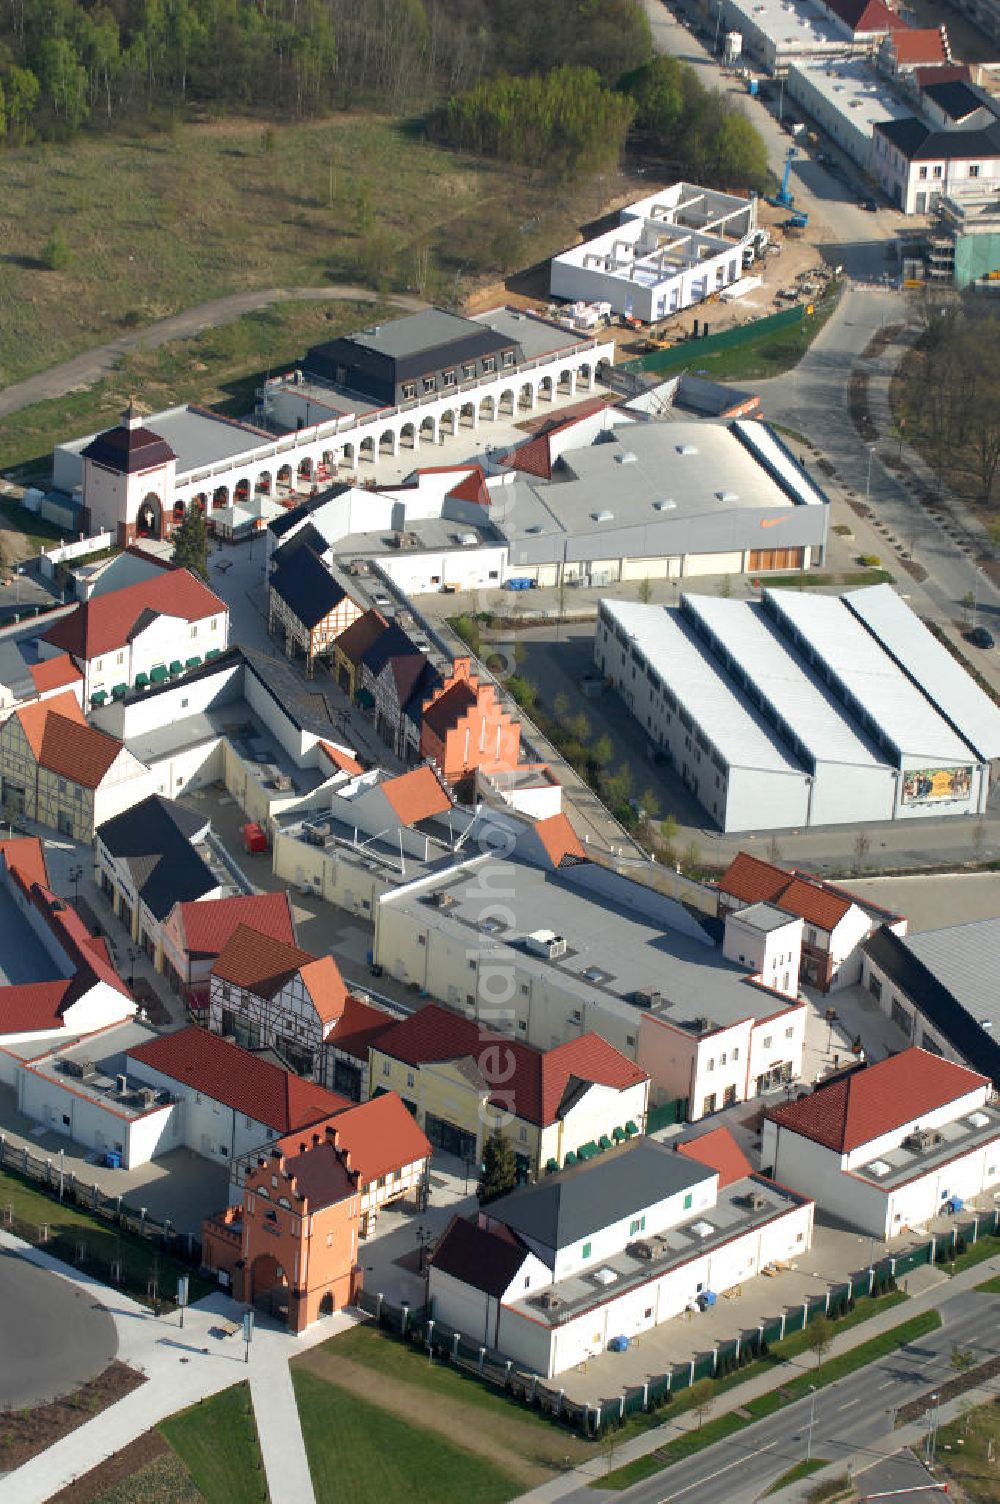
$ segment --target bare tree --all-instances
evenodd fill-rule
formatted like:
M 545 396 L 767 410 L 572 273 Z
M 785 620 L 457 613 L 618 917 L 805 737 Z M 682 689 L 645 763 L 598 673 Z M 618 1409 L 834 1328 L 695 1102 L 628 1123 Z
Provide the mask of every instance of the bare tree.
M 864 830 L 858 832 L 853 844 L 853 849 L 855 861 L 855 867 L 857 871 L 863 870 L 870 848 L 870 839 Z

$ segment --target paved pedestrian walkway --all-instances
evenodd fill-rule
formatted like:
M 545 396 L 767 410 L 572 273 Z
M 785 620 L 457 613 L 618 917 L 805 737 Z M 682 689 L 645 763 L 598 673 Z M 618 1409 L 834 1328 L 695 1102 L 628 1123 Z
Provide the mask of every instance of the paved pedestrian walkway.
M 186 1309 L 183 1330 L 176 1314 L 156 1318 L 148 1308 L 0 1230 L 0 1249 L 8 1250 L 74 1283 L 107 1307 L 119 1333 L 118 1359 L 146 1375 L 145 1383 L 3 1479 L 2 1504 L 41 1504 L 170 1415 L 249 1378 L 268 1487 L 273 1504 L 313 1504 L 314 1496 L 288 1367 L 289 1359 L 353 1324 L 358 1317 L 347 1311 L 317 1324 L 299 1338 L 265 1319 L 257 1322 L 247 1361 L 241 1334 L 219 1337 L 220 1324 L 241 1325 L 243 1308 L 220 1291 Z
M 698 1428 L 699 1419 L 693 1409 L 616 1447 L 610 1464 L 604 1456 L 594 1456 L 578 1468 L 560 1475 L 519 1498 L 514 1504 L 551 1504 L 630 1462 L 650 1454 L 681 1433 Z M 1000 1257 L 995 1257 L 948 1279 L 946 1289 L 935 1281 L 904 1303 L 895 1305 L 837 1335 L 830 1344 L 828 1359 L 849 1351 L 925 1310 L 936 1308 L 942 1296 L 972 1289 L 1000 1270 Z M 712 1417 L 740 1408 L 752 1399 L 781 1387 L 804 1365 L 812 1361 L 806 1354 L 802 1359 L 778 1366 L 748 1380 L 719 1398 Z M 899 1431 L 900 1445 L 906 1444 L 911 1432 L 922 1437 L 926 1427 L 918 1425 Z

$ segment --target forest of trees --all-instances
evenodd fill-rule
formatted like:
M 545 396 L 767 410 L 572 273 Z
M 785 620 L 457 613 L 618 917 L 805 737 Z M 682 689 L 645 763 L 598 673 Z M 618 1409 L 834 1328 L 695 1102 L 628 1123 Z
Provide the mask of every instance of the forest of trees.
M 13 0 L 0 0 L 0 136 L 13 145 L 136 121 L 231 111 L 259 113 L 263 118 L 306 118 L 358 104 L 427 121 L 430 132 L 443 142 L 506 160 L 568 173 L 602 171 L 617 165 L 633 120 L 652 149 L 679 172 L 732 186 L 761 187 L 767 170 L 763 143 L 743 115 L 722 96 L 702 88 L 691 68 L 672 59 L 652 59 L 651 32 L 640 0 L 386 0 Z

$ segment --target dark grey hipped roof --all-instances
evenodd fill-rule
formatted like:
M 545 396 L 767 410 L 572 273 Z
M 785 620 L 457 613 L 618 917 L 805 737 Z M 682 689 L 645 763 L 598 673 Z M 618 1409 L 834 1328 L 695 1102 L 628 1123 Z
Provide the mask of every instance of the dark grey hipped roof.
M 299 622 L 311 629 L 326 617 L 344 598 L 345 591 L 310 547 L 304 546 L 274 572 L 270 584 L 271 589 L 283 599 Z
M 557 1251 L 629 1216 L 632 1212 L 705 1182 L 714 1172 L 652 1139 L 642 1138 L 629 1145 L 552 1175 L 490 1203 L 487 1214 L 530 1242 Z
M 434 1268 L 496 1298 L 503 1295 L 525 1261 L 527 1251 L 519 1239 L 480 1228 L 477 1223 L 455 1216 L 442 1236 L 431 1259 Z
M 160 795 L 154 795 L 100 825 L 96 833 L 111 855 L 128 866 L 141 899 L 157 919 L 165 919 L 175 901 L 194 901 L 219 887 L 219 881 L 191 843 L 207 826 L 205 818 Z

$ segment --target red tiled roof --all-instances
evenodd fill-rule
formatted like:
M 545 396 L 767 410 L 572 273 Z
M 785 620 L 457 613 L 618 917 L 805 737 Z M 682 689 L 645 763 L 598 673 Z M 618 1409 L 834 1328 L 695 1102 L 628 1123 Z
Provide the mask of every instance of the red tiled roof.
M 351 1055 L 367 1064 L 369 1046 L 398 1021 L 393 1017 L 349 994 L 346 999 L 344 1009 L 334 1028 L 326 1037 L 326 1044 Z
M 359 761 L 341 749 L 326 741 L 321 741 L 319 745 L 321 750 L 335 768 L 345 771 L 352 775 L 358 775 L 364 771 Z
M 719 890 L 748 904 L 767 902 L 820 928 L 832 931 L 852 906 L 852 899 L 816 881 L 809 880 L 796 873 L 791 873 L 744 852 L 739 852 L 718 882 Z
M 950 60 L 944 29 L 929 27 L 894 31 L 891 41 L 897 64 L 922 64 L 945 63 Z
M 360 664 L 362 658 L 387 628 L 388 622 L 373 608 L 359 617 L 336 638 L 336 651 L 343 654 L 347 661 L 354 665 Z
M 988 1078 L 914 1046 L 894 1056 L 840 1078 L 791 1103 L 769 1110 L 767 1116 L 782 1126 L 838 1152 L 846 1153 L 944 1106 L 982 1086 L 989 1086 Z
M 585 859 L 586 853 L 566 815 L 560 812 L 535 823 L 534 829 L 554 867 L 558 868 L 567 855 Z
M 49 881 L 43 845 L 39 838 L 34 836 L 23 836 L 0 841 L 0 852 L 10 870 L 18 872 L 27 886 L 38 883 L 47 888 Z
M 971 70 L 968 65 L 952 63 L 947 65 L 938 67 L 917 67 L 914 71 L 914 76 L 921 89 L 933 84 L 949 82 L 972 82 Z
M 458 723 L 462 716 L 478 702 L 478 697 L 467 679 L 459 679 L 453 683 L 426 706 L 422 714 L 422 722 L 436 735 L 441 738 Z
M 290 1135 L 278 1145 L 286 1155 L 309 1153 L 313 1134 L 325 1134 L 327 1126 L 334 1132 L 336 1148 L 348 1151 L 351 1171 L 357 1171 L 365 1185 L 395 1170 L 428 1158 L 432 1152 L 429 1141 L 395 1091 L 387 1092 L 362 1104 L 349 1106 L 334 1117 L 329 1125 L 314 1125 L 309 1140 Z
M 592 397 L 563 410 L 556 416 L 544 418 L 532 436 L 503 458 L 501 463 L 510 468 L 548 480 L 552 477 L 552 458 L 550 437 L 570 427 L 608 406 L 602 398 Z
M 234 930 L 212 968 L 213 975 L 246 989 L 261 997 L 273 997 L 295 974 L 299 974 L 322 1023 L 332 1023 L 342 1014 L 347 992 L 339 971 L 331 955 L 316 957 L 294 945 L 258 932 L 244 923 Z
M 516 1041 L 483 1032 L 479 1024 L 436 1004 L 430 1004 L 387 1030 L 373 1043 L 376 1049 L 412 1065 L 471 1058 L 477 1063 L 487 1054 L 492 1060 L 498 1051 L 507 1064 L 509 1055 L 514 1061 L 513 1072 L 504 1080 L 504 1101 L 518 1117 L 545 1126 L 557 1120 L 559 1107 L 572 1080 L 595 1082 L 622 1090 L 648 1079 L 646 1073 L 599 1036 L 588 1033 L 548 1051 L 539 1051 Z
M 890 10 L 883 0 L 824 0 L 824 4 L 848 26 L 857 35 L 907 29 L 907 23 L 899 16 Z
M 424 764 L 402 775 L 387 780 L 379 785 L 401 824 L 408 826 L 435 815 L 444 813 L 451 808 L 451 800 L 445 792 L 430 766 Z
M 485 480 L 485 474 L 481 467 L 477 465 L 470 469 L 462 480 L 452 488 L 448 495 L 454 499 L 470 502 L 485 507 L 490 506 L 490 496 Z
M 42 767 L 78 785 L 96 789 L 124 746 L 115 738 L 87 724 L 75 696 L 69 691 L 20 708 L 15 712 L 37 763 Z
M 61 1027 L 63 1023 L 62 1015 L 68 991 L 68 983 L 64 978 L 33 983 L 22 983 L 0 988 L 0 1036 L 16 1033 L 40 1032 Z
M 295 935 L 289 900 L 286 891 L 186 902 L 179 904 L 179 915 L 186 948 L 190 955 L 219 955 L 239 925 L 244 924 L 263 936 L 295 945 Z
M 30 672 L 37 694 L 43 694 L 83 680 L 83 676 L 67 653 L 62 652 L 51 658 L 43 660 L 30 667 Z
M 695 1139 L 687 1140 L 675 1145 L 678 1152 L 695 1161 L 719 1171 L 719 1190 L 752 1174 L 753 1170 L 751 1164 L 728 1128 L 719 1127 Z
M 161 1036 L 127 1052 L 130 1060 L 142 1063 L 166 1075 L 282 1134 L 300 1130 L 349 1107 L 349 1100 L 308 1081 L 194 1024 L 175 1032 Z
M 151 611 L 193 622 L 227 612 L 225 603 L 186 569 L 174 568 L 134 584 L 81 603 L 74 612 L 55 623 L 43 637 L 44 641 L 65 650 L 78 659 L 88 660 L 124 646 L 142 613 Z

